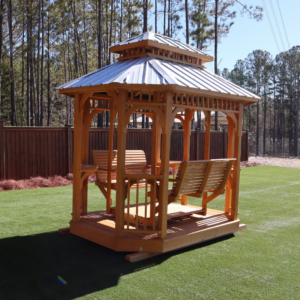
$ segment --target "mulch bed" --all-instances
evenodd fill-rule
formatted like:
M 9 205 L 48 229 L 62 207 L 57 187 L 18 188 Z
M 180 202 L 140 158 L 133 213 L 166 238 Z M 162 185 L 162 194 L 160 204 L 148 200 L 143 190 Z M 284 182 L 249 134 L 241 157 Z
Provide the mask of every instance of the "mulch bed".
M 66 176 L 55 176 L 46 178 L 38 176 L 39 177 L 33 177 L 29 179 L 19 180 L 15 180 L 11 179 L 5 180 L 0 181 L 0 191 L 19 190 L 34 189 L 46 187 L 54 187 L 67 186 L 72 185 L 73 181 L 73 175 L 74 174 L 70 173 Z M 248 167 L 252 167 L 261 165 L 260 163 L 254 162 L 241 162 L 241 168 Z M 92 183 L 96 181 L 96 177 L 95 174 L 89 177 L 89 183 Z M 170 167 L 169 174 L 173 174 Z

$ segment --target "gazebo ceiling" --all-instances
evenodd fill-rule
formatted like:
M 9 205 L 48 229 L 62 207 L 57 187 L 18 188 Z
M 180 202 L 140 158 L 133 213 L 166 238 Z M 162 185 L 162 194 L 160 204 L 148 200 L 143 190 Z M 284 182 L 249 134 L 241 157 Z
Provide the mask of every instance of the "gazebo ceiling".
M 67 88 L 69 93 L 73 90 L 76 91 L 83 87 L 88 87 L 108 85 L 115 83 L 123 85 L 128 89 L 130 85 L 141 85 L 141 88 L 145 89 L 145 85 L 153 86 L 157 85 L 174 86 L 182 87 L 186 90 L 188 89 L 190 93 L 200 93 L 214 95 L 218 97 L 231 98 L 255 102 L 260 98 L 256 95 L 209 71 L 198 67 L 176 62 L 169 61 L 153 57 L 144 56 L 139 58 L 118 61 L 110 65 L 83 76 L 68 83 L 62 85 L 57 88 L 61 93 L 65 93 Z

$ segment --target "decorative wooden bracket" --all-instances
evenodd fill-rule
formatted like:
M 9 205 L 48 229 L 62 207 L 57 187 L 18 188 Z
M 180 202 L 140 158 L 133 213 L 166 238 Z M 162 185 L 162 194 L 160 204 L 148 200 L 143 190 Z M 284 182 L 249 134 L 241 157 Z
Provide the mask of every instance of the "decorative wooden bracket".
M 83 182 L 84 184 L 85 179 L 94 174 L 97 170 L 97 166 L 89 165 L 81 165 L 81 174 L 82 172 L 81 179 L 81 189 L 83 186 Z
M 80 113 L 83 113 L 84 109 L 84 107 L 86 100 L 92 96 L 93 94 L 93 92 L 89 92 L 82 95 L 84 96 L 81 97 L 80 104 Z

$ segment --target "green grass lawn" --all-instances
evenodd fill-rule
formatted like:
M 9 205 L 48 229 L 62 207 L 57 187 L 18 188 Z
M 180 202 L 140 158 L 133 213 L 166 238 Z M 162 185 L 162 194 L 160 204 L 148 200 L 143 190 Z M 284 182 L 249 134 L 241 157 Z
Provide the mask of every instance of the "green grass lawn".
M 263 166 L 242 169 L 239 207 L 241 223 L 247 223 L 247 229 L 230 236 L 169 253 L 157 257 L 133 264 L 125 260 L 125 253 L 118 253 L 73 235 L 60 235 L 56 229 L 68 226 L 71 210 L 72 187 L 46 188 L 31 190 L 0 192 L 0 299 L 128 299 L 285 299 L 300 299 L 300 169 Z M 104 200 L 95 184 L 89 184 L 89 211 L 104 208 Z M 211 203 L 209 207 L 223 210 L 224 197 Z M 59 275 L 68 283 L 64 286 L 56 279 Z M 200 201 L 191 199 L 190 203 L 200 205 Z

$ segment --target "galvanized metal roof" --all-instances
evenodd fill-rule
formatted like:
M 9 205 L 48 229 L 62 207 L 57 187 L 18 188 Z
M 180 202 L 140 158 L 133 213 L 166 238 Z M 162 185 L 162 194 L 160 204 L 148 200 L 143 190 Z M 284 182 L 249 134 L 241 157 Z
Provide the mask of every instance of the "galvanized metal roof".
M 114 47 L 142 41 L 147 40 L 152 40 L 152 41 L 171 46 L 192 52 L 197 53 L 204 55 L 208 57 L 212 57 L 214 56 L 208 54 L 205 52 L 194 47 L 190 45 L 175 39 L 155 33 L 150 32 L 146 32 L 139 35 L 125 41 L 112 45 L 111 47 Z
M 109 84 L 113 83 L 130 84 L 166 85 L 171 84 L 198 89 L 204 91 L 219 92 L 227 95 L 244 96 L 259 99 L 259 97 L 252 93 L 219 76 L 212 73 L 208 70 L 193 66 L 152 57 L 147 57 L 118 61 L 117 62 L 86 75 L 58 87 L 57 89 L 75 88 Z

